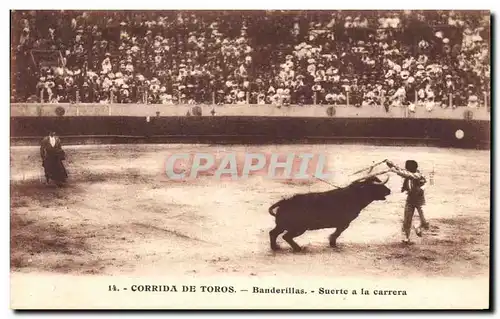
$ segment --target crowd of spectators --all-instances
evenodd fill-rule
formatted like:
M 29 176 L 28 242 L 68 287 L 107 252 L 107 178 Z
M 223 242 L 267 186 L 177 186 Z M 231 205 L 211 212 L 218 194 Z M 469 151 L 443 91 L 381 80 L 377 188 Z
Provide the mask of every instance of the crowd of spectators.
M 424 106 L 429 110 L 437 106 L 443 107 L 484 104 L 485 94 L 490 92 L 490 12 L 471 11 L 191 11 L 14 11 L 12 15 L 12 101 L 107 103 L 132 103 L 301 104 L 391 105 Z

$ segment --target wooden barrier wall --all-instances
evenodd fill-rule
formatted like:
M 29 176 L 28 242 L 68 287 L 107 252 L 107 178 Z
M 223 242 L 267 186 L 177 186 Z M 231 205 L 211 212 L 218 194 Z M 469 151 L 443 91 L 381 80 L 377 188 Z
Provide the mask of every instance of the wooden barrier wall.
M 266 144 L 285 143 L 315 143 L 362 142 L 372 144 L 390 144 L 397 141 L 403 145 L 416 143 L 421 144 L 451 147 L 490 148 L 491 121 L 472 120 L 408 118 L 366 118 L 356 117 L 352 118 L 261 116 L 189 116 L 150 117 L 114 116 L 98 116 L 52 117 L 16 116 L 11 118 L 11 141 L 18 144 L 25 140 L 29 144 L 38 144 L 41 138 L 53 129 L 64 138 L 65 144 L 98 143 L 214 143 L 218 144 L 231 143 L 239 144 L 262 143 Z M 456 137 L 457 130 L 463 130 L 464 136 L 460 139 Z
M 194 106 L 182 105 L 156 105 L 134 104 L 64 104 L 12 103 L 11 108 L 11 117 L 24 116 L 56 116 L 55 108 L 62 107 L 65 111 L 65 116 L 154 116 L 159 112 L 160 116 L 184 116 Z M 366 106 L 360 107 L 335 105 L 335 117 L 340 118 L 423 118 L 450 119 L 464 119 L 464 113 L 468 110 L 472 111 L 472 119 L 479 120 L 490 120 L 490 113 L 485 107 L 470 109 L 466 107 L 460 107 L 455 109 L 436 107 L 430 112 L 421 107 L 417 107 L 415 112 L 408 112 L 407 107 L 391 107 L 388 113 L 383 106 Z M 279 108 L 274 105 L 251 105 L 226 105 L 222 106 L 200 105 L 204 116 L 212 116 L 210 111 L 214 110 L 216 116 L 257 116 L 280 117 L 328 117 L 327 110 L 329 106 L 325 105 L 283 106 Z

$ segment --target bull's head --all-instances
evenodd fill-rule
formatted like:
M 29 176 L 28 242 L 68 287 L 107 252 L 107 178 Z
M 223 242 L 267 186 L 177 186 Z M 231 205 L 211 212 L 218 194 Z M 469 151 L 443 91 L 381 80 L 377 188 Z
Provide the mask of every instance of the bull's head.
M 374 200 L 385 200 L 387 196 L 391 194 L 391 190 L 385 185 L 389 179 L 388 174 L 384 181 L 375 176 L 366 178 L 367 179 L 361 179 L 357 181 L 353 184 L 362 191 L 364 195 Z

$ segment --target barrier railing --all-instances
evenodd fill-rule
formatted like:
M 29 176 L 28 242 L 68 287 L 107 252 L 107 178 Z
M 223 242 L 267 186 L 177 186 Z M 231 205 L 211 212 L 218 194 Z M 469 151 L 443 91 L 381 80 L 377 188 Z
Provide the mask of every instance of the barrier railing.
M 259 97 L 254 98 L 250 98 L 250 93 L 246 92 L 238 99 L 239 103 L 230 103 L 224 100 L 225 93 L 220 93 L 212 92 L 202 98 L 198 97 L 188 96 L 179 92 L 176 96 L 171 95 L 171 99 L 169 104 L 177 105 L 182 104 L 208 104 L 216 105 L 225 104 L 256 104 L 261 105 L 265 103 L 259 103 L 266 100 Z M 318 91 L 314 91 L 312 96 L 304 96 L 290 100 L 290 96 L 287 97 L 283 95 L 270 103 L 266 102 L 265 104 L 298 104 L 299 100 L 303 98 L 313 105 L 338 105 L 357 106 L 361 105 L 360 96 L 352 95 L 350 91 L 346 89 L 342 94 L 341 98 L 337 97 L 330 101 L 328 101 L 327 95 L 323 94 L 320 95 Z M 436 104 L 432 107 L 443 107 L 439 104 L 444 104 L 448 107 L 454 108 L 468 104 L 468 101 L 461 96 L 453 93 L 449 93 L 441 100 L 430 99 Z M 489 109 L 491 105 L 490 100 L 491 94 L 485 91 L 478 95 L 475 107 L 479 108 L 483 107 Z M 137 104 L 155 104 L 149 100 L 150 94 L 147 89 L 143 89 L 136 98 Z M 392 104 L 393 97 L 384 95 L 384 90 L 381 95 L 372 99 L 373 104 Z M 115 92 L 111 90 L 109 93 L 109 99 L 101 104 L 129 104 L 121 100 Z M 48 96 L 42 89 L 38 99 L 38 103 L 44 103 L 51 104 L 52 95 Z M 419 97 L 419 92 L 415 90 L 414 97 L 413 104 L 418 105 L 426 104 L 429 99 Z M 71 103 L 86 103 L 81 97 L 81 92 L 76 90 L 70 100 Z

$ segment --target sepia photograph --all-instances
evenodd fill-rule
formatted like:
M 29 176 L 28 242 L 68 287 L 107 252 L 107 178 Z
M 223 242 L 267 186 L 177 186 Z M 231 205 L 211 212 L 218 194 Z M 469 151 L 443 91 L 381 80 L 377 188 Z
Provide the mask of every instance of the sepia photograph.
M 120 309 L 361 310 L 487 310 L 491 308 L 491 76 L 491 12 L 486 10 L 10 10 L 10 309 Z

